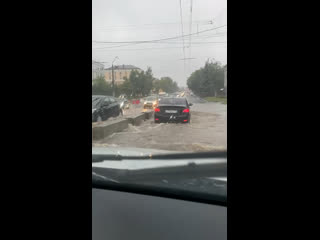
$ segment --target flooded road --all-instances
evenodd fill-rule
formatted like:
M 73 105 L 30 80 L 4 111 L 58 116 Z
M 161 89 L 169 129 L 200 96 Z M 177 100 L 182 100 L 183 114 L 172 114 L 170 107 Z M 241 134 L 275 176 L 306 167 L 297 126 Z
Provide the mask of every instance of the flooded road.
M 133 147 L 159 149 L 164 150 L 187 151 L 210 151 L 227 149 L 227 105 L 219 103 L 206 102 L 204 103 L 199 103 L 199 99 L 190 96 L 187 100 L 193 104 L 190 111 L 191 113 L 191 124 L 171 123 L 165 123 L 155 124 L 152 118 L 143 122 L 140 126 L 133 126 L 129 124 L 129 128 L 121 132 L 115 133 L 102 140 L 93 142 L 93 146 L 108 146 Z

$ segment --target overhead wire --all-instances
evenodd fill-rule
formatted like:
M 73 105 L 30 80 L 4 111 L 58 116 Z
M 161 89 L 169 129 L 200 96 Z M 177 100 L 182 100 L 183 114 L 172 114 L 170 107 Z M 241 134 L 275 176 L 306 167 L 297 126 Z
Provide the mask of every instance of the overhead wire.
M 195 33 L 187 34 L 179 36 L 172 37 L 159 39 L 150 40 L 136 41 L 97 41 L 93 40 L 92 42 L 97 43 L 113 43 L 117 44 L 124 43 L 141 43 L 158 42 L 168 40 L 177 39 L 186 37 L 190 35 L 195 35 L 199 33 L 202 33 L 211 31 L 228 26 L 226 25 L 222 25 L 220 26 L 200 31 Z
M 168 25 L 172 25 L 173 26 L 179 24 L 181 24 L 181 22 L 172 22 L 170 23 L 162 23 L 150 24 L 132 25 L 126 25 L 112 26 L 99 28 L 95 28 L 95 30 L 100 31 L 113 31 L 126 30 L 141 28 L 141 29 L 146 28 L 155 28 L 156 26 L 161 27 L 168 27 Z M 201 20 L 199 21 L 194 21 L 193 24 L 203 24 L 201 25 L 211 24 L 211 20 Z
M 217 38 L 226 36 L 226 32 L 224 32 L 217 34 L 207 35 L 193 36 L 193 39 L 198 40 L 200 40 L 212 38 Z M 133 45 L 138 44 L 138 43 L 130 44 L 132 43 L 119 45 L 115 45 L 114 44 L 117 44 L 113 42 L 112 43 L 110 42 L 100 43 L 101 42 L 97 43 L 92 43 L 100 46 L 105 45 L 104 48 L 109 48 L 120 47 L 129 46 Z M 172 43 L 173 40 L 176 40 L 174 39 L 170 40 L 161 41 L 153 42 L 146 42 L 144 43 L 153 44 L 159 44 Z M 140 41 L 139 43 L 140 44 Z
M 189 30 L 189 34 L 193 33 L 192 32 L 192 7 L 193 1 L 191 0 L 190 9 L 190 19 Z M 188 67 L 190 73 L 190 67 L 191 61 L 190 63 L 191 55 L 191 34 L 189 37 L 189 59 L 188 64 L 189 62 Z
M 182 11 L 182 9 L 181 0 L 179 0 L 180 10 L 181 26 L 182 36 L 184 36 L 183 27 Z M 185 57 L 185 51 L 184 38 L 182 38 L 183 54 L 184 59 Z M 184 62 L 184 76 L 185 74 L 185 60 Z
M 93 50 L 102 50 L 113 51 L 111 50 L 118 51 L 122 51 L 139 50 L 146 50 L 159 49 L 176 48 L 182 48 L 177 46 L 171 47 L 168 46 L 166 47 L 155 48 L 151 47 L 147 48 L 133 49 L 117 49 L 113 49 L 109 50 L 108 48 L 93 48 Z M 192 47 L 198 47 L 202 45 L 203 44 L 207 45 L 206 46 L 210 45 L 219 44 L 224 44 L 228 42 L 211 42 L 199 43 L 195 42 L 192 44 L 196 45 Z M 171 43 L 174 44 L 180 45 L 182 43 Z M 188 48 L 189 48 L 189 46 L 185 47 Z

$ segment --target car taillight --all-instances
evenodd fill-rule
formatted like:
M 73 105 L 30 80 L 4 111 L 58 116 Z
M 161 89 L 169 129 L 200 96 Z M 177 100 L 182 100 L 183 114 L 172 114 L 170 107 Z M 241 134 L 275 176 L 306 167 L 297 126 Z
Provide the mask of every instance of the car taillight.
M 156 112 L 160 112 L 160 109 L 159 108 L 155 108 L 154 111 Z
M 183 112 L 185 113 L 189 113 L 189 109 L 184 109 Z

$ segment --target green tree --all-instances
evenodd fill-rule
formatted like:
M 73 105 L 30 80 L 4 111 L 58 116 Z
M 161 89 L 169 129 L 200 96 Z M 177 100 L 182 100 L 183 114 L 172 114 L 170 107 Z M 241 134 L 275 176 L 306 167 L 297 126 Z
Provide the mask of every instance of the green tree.
M 154 79 L 151 67 L 148 67 L 146 72 L 141 76 L 142 78 L 143 83 L 142 92 L 141 92 L 143 96 L 149 95 L 152 89 L 153 85 L 153 81 Z
M 211 96 L 218 96 L 221 91 L 219 89 L 223 88 L 224 82 L 224 72 L 223 68 L 220 63 L 216 62 L 215 63 L 207 61 L 204 67 L 197 70 L 191 74 L 187 81 L 187 84 L 190 89 L 196 94 L 202 97 Z
M 153 88 L 152 88 L 154 93 L 159 93 L 160 87 L 160 80 L 155 78 L 153 81 Z
M 121 86 L 121 91 L 126 94 L 130 96 L 136 97 L 140 97 L 148 95 L 152 89 L 154 77 L 153 76 L 152 70 L 149 66 L 146 72 L 143 71 L 139 72 L 135 70 L 133 70 L 130 74 L 130 75 L 129 79 L 126 78 L 124 83 Z
M 175 92 L 179 89 L 177 83 L 173 81 L 170 77 L 162 77 L 159 82 L 160 90 L 161 88 L 164 92 L 171 93 Z
M 92 95 L 112 95 L 112 88 L 111 84 L 110 84 L 106 82 L 104 77 L 102 76 L 100 76 L 93 80 L 92 91 Z
M 124 83 L 119 86 L 119 95 L 121 94 L 125 94 L 129 97 L 133 94 L 132 85 L 130 81 L 126 76 L 124 79 L 125 80 Z

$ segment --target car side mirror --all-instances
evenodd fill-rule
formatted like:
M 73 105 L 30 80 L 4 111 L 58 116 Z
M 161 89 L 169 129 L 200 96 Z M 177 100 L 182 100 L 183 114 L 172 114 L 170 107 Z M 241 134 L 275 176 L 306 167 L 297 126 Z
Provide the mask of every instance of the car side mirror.
M 194 104 L 190 103 L 189 102 L 189 106 L 192 106 Z

